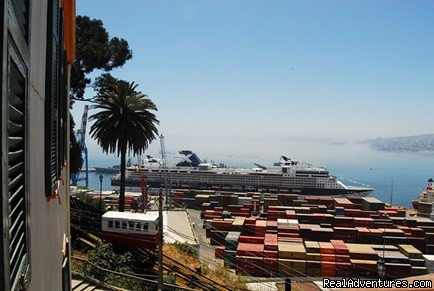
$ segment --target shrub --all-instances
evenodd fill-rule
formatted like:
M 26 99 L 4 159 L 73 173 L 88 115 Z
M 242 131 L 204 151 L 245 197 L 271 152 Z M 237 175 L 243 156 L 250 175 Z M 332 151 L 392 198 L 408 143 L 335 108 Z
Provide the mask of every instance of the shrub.
M 175 241 L 173 245 L 180 250 L 192 256 L 197 257 L 198 254 L 196 249 L 195 248 L 191 246 L 186 243 L 182 243 L 178 241 Z

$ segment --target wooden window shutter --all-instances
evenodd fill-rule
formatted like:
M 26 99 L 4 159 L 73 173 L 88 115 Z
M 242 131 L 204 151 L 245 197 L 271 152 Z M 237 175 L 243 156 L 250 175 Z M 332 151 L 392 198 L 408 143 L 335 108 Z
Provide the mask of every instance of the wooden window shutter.
M 0 5 L 0 16 L 2 20 L 0 27 L 3 33 L 0 40 L 4 49 L 1 58 L 1 88 L 2 92 L 1 113 L 1 153 L 2 159 L 0 175 L 2 182 L 1 189 L 2 193 L 0 202 L 2 215 L 1 219 L 3 234 L 0 238 L 0 245 L 4 246 L 0 254 L 1 263 L 0 270 L 0 290 L 17 290 L 26 286 L 21 285 L 29 278 L 30 270 L 29 258 L 28 203 L 28 190 L 27 183 L 28 143 L 27 139 L 28 129 L 27 113 L 29 52 L 28 43 L 29 11 L 29 0 L 15 0 L 13 1 L 2 1 Z
M 25 39 L 26 43 L 28 42 L 29 20 L 29 1 L 23 0 L 15 0 L 11 1 L 16 21 L 24 39 Z
M 27 221 L 27 215 L 28 211 L 26 195 L 26 127 L 26 85 L 27 81 L 24 74 L 18 68 L 14 61 L 10 58 L 9 65 L 9 91 L 8 144 L 8 148 L 9 152 L 8 157 L 8 170 L 9 216 L 9 241 L 10 255 L 9 259 L 10 265 L 10 282 L 13 290 L 18 281 L 21 273 L 25 273 L 28 266 Z
M 59 0 L 49 0 L 48 6 L 47 33 L 47 49 L 46 84 L 45 119 L 45 138 L 46 144 L 45 148 L 46 152 L 45 156 L 46 162 L 46 195 L 49 196 L 53 195 L 57 189 L 57 182 L 60 176 L 59 157 L 59 116 L 60 72 L 61 53 L 60 46 L 60 21 Z
M 58 49 L 59 49 L 60 62 L 59 63 L 59 88 L 60 88 L 58 96 L 59 97 L 58 104 L 58 142 L 58 163 L 59 172 L 60 174 L 66 161 L 67 145 L 65 141 L 67 140 L 67 120 L 69 112 L 68 94 L 67 77 L 67 67 L 66 52 L 64 48 L 64 43 L 63 14 L 63 8 L 60 11 L 59 45 Z

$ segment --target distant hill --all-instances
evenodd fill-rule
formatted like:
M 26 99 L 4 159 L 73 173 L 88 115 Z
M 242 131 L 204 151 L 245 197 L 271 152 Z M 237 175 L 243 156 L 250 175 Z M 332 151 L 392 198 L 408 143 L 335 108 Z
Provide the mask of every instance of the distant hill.
M 362 143 L 368 144 L 372 147 L 378 150 L 390 152 L 417 152 L 434 151 L 434 134 L 427 134 L 425 135 L 407 136 L 399 137 L 383 138 L 379 138 L 368 140 L 362 141 Z

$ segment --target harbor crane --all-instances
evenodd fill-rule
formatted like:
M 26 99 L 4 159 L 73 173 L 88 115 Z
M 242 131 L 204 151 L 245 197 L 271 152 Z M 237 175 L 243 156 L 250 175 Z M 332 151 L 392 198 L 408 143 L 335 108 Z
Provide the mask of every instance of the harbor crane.
M 88 187 L 89 185 L 89 179 L 88 158 L 88 152 L 87 147 L 85 142 L 86 130 L 87 126 L 88 114 L 89 105 L 85 105 L 83 113 L 81 122 L 81 126 L 76 132 L 76 138 L 79 145 L 82 153 L 84 153 L 85 167 L 85 178 L 81 178 L 79 177 L 79 173 L 75 174 L 72 178 L 72 185 L 76 186 L 78 182 L 78 181 L 85 180 L 85 186 Z

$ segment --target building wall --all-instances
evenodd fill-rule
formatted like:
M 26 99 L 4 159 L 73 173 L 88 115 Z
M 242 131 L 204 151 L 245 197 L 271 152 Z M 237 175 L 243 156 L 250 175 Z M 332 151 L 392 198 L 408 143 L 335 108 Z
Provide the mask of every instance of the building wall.
M 68 180 L 66 176 L 66 167 L 62 172 L 62 178 L 66 183 L 59 186 L 59 197 L 48 201 L 45 192 L 45 138 L 45 126 L 44 122 L 45 110 L 46 63 L 47 13 L 47 0 L 32 1 L 31 9 L 30 38 L 30 69 L 28 106 L 29 130 L 29 189 L 30 211 L 29 217 L 30 233 L 30 253 L 31 275 L 29 290 L 39 290 L 43 291 L 56 290 L 62 290 L 62 272 L 64 237 L 69 234 L 69 226 L 67 216 L 69 209 L 69 201 L 67 197 Z

